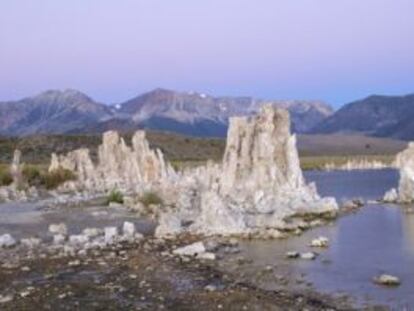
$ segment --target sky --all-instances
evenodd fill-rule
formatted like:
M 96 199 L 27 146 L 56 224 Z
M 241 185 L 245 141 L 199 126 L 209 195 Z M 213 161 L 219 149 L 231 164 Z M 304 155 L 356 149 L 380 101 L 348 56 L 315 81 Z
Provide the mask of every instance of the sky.
M 373 94 L 401 95 L 414 92 L 414 0 L 173 0 L 73 0 L 67 1 L 45 0 L 0 0 L 0 101 L 17 99 L 36 94 L 49 89 L 79 89 L 98 101 L 106 103 L 118 103 L 155 88 L 160 87 L 183 91 L 197 91 L 215 95 L 250 96 L 267 99 L 314 99 L 323 100 L 337 107 L 345 103 Z

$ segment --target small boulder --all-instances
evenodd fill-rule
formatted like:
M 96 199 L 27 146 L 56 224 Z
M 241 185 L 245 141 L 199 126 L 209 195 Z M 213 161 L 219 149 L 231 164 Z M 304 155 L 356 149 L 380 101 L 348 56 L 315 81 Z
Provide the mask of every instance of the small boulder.
M 325 237 L 321 236 L 317 238 L 312 240 L 310 244 L 311 247 L 316 247 L 325 248 L 329 246 L 329 239 Z
M 118 237 L 118 231 L 117 227 L 105 227 L 104 232 L 104 238 L 105 244 L 113 244 L 116 240 Z
M 374 283 L 381 285 L 388 286 L 399 286 L 401 283 L 400 279 L 398 277 L 391 275 L 387 274 L 383 274 L 379 276 L 373 278 Z
M 287 257 L 285 258 L 291 259 L 295 259 L 300 257 L 300 256 L 299 252 L 294 251 L 290 251 L 288 252 L 287 252 L 285 256 Z
M 304 252 L 306 253 L 301 253 L 300 256 L 301 259 L 310 260 L 315 260 L 317 256 L 317 254 L 313 252 Z
M 59 234 L 55 234 L 53 237 L 53 244 L 62 244 L 64 243 L 66 239 L 65 235 Z
M 58 224 L 50 224 L 49 227 L 49 232 L 53 234 L 56 234 L 67 235 L 68 231 L 67 227 L 65 223 L 62 223 Z
M 17 243 L 15 239 L 9 234 L 5 234 L 0 236 L 0 248 L 10 248 L 16 245 Z
M 133 237 L 135 235 L 136 231 L 136 229 L 134 223 L 126 221 L 125 221 L 123 225 L 123 234 L 128 237 Z
M 30 237 L 31 238 L 26 238 L 21 240 L 21 244 L 28 248 L 32 249 L 40 245 L 42 241 L 38 238 Z
M 175 249 L 173 252 L 173 254 L 183 256 L 195 256 L 206 252 L 206 249 L 203 243 L 204 242 L 198 242 L 179 248 Z

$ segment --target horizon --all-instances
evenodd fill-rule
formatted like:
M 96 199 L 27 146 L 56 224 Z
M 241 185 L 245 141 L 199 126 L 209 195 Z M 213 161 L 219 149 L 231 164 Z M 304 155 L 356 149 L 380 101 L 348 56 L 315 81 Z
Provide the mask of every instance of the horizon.
M 215 96 L 247 96 L 255 98 L 290 100 L 320 100 L 337 109 L 343 105 L 374 94 L 382 94 L 392 96 L 409 94 L 414 91 L 412 73 L 414 69 L 414 43 L 412 39 L 414 2 L 407 0 L 368 0 L 363 3 L 353 0 L 342 3 L 328 3 L 322 0 L 304 0 L 297 2 L 263 0 L 258 4 L 243 0 L 213 1 L 198 4 L 188 0 L 178 0 L 171 4 L 156 0 L 150 3 L 130 0 L 120 2 L 88 0 L 65 3 L 48 0 L 30 3 L 21 0 L 0 3 L 0 37 L 2 41 L 0 64 L 0 99 L 16 100 L 51 89 L 78 89 L 102 103 L 118 103 L 158 87 L 186 92 L 193 90 Z

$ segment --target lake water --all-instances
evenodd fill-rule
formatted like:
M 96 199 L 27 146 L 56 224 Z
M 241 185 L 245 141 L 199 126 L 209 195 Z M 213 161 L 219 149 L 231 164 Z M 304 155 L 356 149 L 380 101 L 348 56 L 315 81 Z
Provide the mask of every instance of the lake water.
M 375 304 L 388 306 L 396 310 L 414 310 L 414 215 L 405 213 L 400 206 L 380 204 L 369 204 L 356 213 L 341 217 L 333 225 L 313 229 L 300 236 L 285 240 L 267 241 L 248 241 L 242 243 L 242 254 L 254 262 L 238 268 L 249 277 L 257 276 L 257 270 L 269 265 L 274 265 L 274 272 L 268 276 L 261 277 L 256 280 L 260 286 L 270 289 L 276 289 L 275 275 L 284 277 L 291 288 L 297 288 L 308 282 L 312 282 L 312 288 L 322 292 L 338 296 L 347 295 L 352 296 L 352 302 L 361 307 Z M 306 180 L 316 182 L 320 194 L 327 196 L 334 196 L 340 201 L 357 197 L 369 200 L 381 198 L 386 190 L 398 184 L 398 172 L 391 170 L 372 170 L 370 171 L 360 171 L 306 172 Z M 287 251 L 316 251 L 308 246 L 311 240 L 321 235 L 330 238 L 330 247 L 325 250 L 316 249 L 320 254 L 316 261 L 293 260 L 284 259 Z M 398 276 L 402 282 L 401 286 L 394 288 L 387 288 L 373 284 L 372 278 L 382 273 L 387 273 Z

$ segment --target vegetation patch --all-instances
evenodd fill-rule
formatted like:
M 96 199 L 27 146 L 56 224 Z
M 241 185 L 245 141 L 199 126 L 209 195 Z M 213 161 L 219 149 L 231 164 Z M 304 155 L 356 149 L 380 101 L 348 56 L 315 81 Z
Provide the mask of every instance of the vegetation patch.
M 42 183 L 45 187 L 47 190 L 55 189 L 59 186 L 68 181 L 76 179 L 76 175 L 71 171 L 66 169 L 60 168 L 61 169 L 53 170 L 55 171 L 45 173 L 42 178 Z
M 6 186 L 10 185 L 13 181 L 13 179 L 11 174 L 8 168 L 9 167 L 4 166 L 0 166 L 0 186 Z
M 118 190 L 113 189 L 109 194 L 106 201 L 109 206 L 110 203 L 114 203 L 123 204 L 124 202 L 124 197 L 122 193 Z
M 163 200 L 162 199 L 157 193 L 153 192 L 146 192 L 139 198 L 139 202 L 140 202 L 146 207 L 150 206 L 151 205 L 161 205 L 163 204 Z

